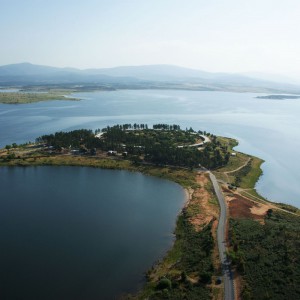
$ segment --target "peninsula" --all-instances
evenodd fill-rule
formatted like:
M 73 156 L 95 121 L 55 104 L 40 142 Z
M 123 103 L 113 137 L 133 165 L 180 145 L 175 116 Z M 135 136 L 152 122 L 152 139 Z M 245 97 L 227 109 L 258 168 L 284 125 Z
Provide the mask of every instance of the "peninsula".
M 261 159 L 232 150 L 238 144 L 235 140 L 188 128 L 182 130 L 179 125 L 157 124 L 151 128 L 146 124 L 122 124 L 99 129 L 94 132 L 85 129 L 40 136 L 35 144 L 21 145 L 7 145 L 0 153 L 0 166 L 63 165 L 75 165 L 135 171 L 172 180 L 182 185 L 187 191 L 187 201 L 178 218 L 175 233 L 176 238 L 173 246 L 163 259 L 147 271 L 145 287 L 134 295 L 124 295 L 124 299 L 235 299 L 297 299 L 300 293 L 300 272 L 298 264 L 293 262 L 299 261 L 300 210 L 288 205 L 269 202 L 256 193 L 254 186 L 261 173 Z

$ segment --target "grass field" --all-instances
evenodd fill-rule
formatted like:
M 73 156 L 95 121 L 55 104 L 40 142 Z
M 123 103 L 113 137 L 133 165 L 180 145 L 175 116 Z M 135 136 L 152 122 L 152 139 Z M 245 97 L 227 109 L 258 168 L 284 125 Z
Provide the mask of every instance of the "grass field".
M 262 172 L 261 168 L 260 167 L 263 162 L 261 159 L 254 157 L 252 157 L 251 162 L 250 169 L 248 173 L 247 171 L 247 176 L 243 176 L 240 186 L 243 188 L 254 188 L 255 185 L 259 177 L 261 176 Z

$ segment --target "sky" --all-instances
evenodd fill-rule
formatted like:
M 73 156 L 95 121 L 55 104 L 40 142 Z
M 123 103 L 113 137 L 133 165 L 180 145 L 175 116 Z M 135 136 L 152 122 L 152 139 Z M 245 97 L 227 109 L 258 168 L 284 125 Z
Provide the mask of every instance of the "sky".
M 300 78 L 300 0 L 148 0 L 39 0 L 0 0 L 0 65 L 24 62 L 61 67 L 73 67 L 82 69 L 134 65 L 170 64 L 213 72 L 231 72 L 235 73 L 254 72 L 276 73 Z

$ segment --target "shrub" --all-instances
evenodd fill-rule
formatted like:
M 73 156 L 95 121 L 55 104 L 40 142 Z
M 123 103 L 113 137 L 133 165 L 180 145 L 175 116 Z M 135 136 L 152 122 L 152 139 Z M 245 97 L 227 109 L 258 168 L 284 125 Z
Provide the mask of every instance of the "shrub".
M 172 284 L 170 280 L 166 278 L 162 278 L 158 283 L 157 285 L 157 289 L 162 290 L 166 289 L 169 290 L 172 288 Z

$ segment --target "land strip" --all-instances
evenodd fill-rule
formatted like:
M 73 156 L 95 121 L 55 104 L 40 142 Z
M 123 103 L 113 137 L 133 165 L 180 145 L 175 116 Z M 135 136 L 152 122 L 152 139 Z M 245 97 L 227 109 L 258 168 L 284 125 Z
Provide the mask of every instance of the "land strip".
M 0 92 L 0 103 L 7 104 L 22 104 L 39 102 L 43 101 L 58 100 L 68 100 L 77 101 L 81 99 L 69 96 L 68 95 L 72 92 L 70 91 L 62 91 L 40 92 L 1 92 L 1 89 Z

